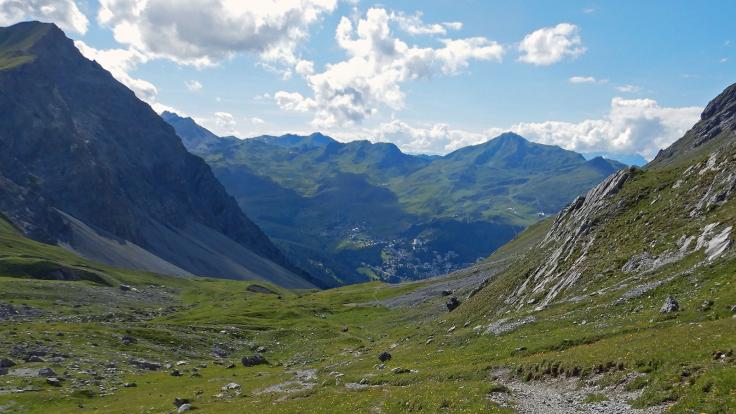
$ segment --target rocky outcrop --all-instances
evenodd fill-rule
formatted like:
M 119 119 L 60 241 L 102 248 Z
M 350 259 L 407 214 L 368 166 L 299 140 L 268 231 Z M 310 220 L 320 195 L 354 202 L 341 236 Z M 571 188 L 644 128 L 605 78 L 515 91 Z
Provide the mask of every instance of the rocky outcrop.
M 54 25 L 31 22 L 0 29 L 0 44 L 14 56 L 27 57 L 15 65 L 1 65 L 0 76 L 0 211 L 26 234 L 40 241 L 60 244 L 91 258 L 110 264 L 172 274 L 196 274 L 231 278 L 268 279 L 289 287 L 311 287 L 299 270 L 292 266 L 256 225 L 248 219 L 201 159 L 188 153 L 172 128 L 151 109 L 95 62 L 85 59 L 63 32 Z
M 575 283 L 581 275 L 588 250 L 595 240 L 595 226 L 608 211 L 610 198 L 616 194 L 635 170 L 630 168 L 620 170 L 589 191 L 586 195 L 577 198 L 559 214 L 547 235 L 541 243 L 539 248 L 551 250 L 545 261 L 533 271 L 531 275 L 516 289 L 506 302 L 520 307 L 525 303 L 534 304 L 540 309 L 547 305 L 563 291 Z

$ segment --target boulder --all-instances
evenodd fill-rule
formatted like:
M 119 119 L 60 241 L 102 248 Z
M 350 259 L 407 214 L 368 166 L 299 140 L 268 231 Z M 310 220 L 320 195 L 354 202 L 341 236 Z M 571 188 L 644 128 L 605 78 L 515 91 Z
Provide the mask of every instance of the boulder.
M 660 309 L 661 314 L 662 313 L 670 313 L 679 311 L 679 304 L 676 299 L 671 296 L 668 296 L 665 301 L 663 305 Z
M 8 368 L 13 367 L 16 365 L 15 362 L 9 359 L 5 358 L 0 358 L 0 368 Z
M 459 300 L 455 297 L 451 297 L 446 303 L 446 306 L 449 312 L 451 312 L 459 306 L 460 304 Z
M 50 377 L 46 379 L 47 384 L 48 384 L 55 387 L 60 387 L 61 385 L 61 379 L 54 377 Z
M 384 362 L 386 362 L 392 359 L 392 355 L 390 353 L 386 352 L 382 352 L 378 357 L 379 361 Z
M 46 368 L 41 368 L 38 372 L 38 376 L 50 378 L 51 377 L 56 377 L 57 375 L 51 368 L 45 367 Z
M 121 338 L 121 342 L 125 345 L 129 345 L 137 343 L 137 339 L 131 336 L 126 334 Z
M 173 403 L 176 407 L 180 407 L 185 404 L 189 404 L 190 402 L 190 400 L 186 398 L 176 397 L 175 398 L 173 402 Z
M 251 356 L 247 356 L 243 357 L 241 361 L 244 366 L 246 367 L 250 367 L 259 365 L 268 364 L 268 361 L 261 355 L 257 353 Z

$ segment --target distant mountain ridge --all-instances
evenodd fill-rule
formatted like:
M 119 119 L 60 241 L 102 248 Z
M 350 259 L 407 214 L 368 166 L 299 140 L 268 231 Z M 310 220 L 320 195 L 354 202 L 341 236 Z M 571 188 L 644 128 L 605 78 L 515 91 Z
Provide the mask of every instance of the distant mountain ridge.
M 0 211 L 28 235 L 45 242 L 62 245 L 92 259 L 119 266 L 172 274 L 267 280 L 290 287 L 312 287 L 305 273 L 290 263 L 257 226 L 248 219 L 201 159 L 188 153 L 173 129 L 98 64 L 85 59 L 59 28 L 51 24 L 28 22 L 0 29 Z
M 587 161 L 579 154 L 556 147 L 532 143 L 513 133 L 504 134 L 483 144 L 462 148 L 445 156 L 406 155 L 395 144 L 364 141 L 340 142 L 319 133 L 308 135 L 264 136 L 246 139 L 218 138 L 192 120 L 165 112 L 162 117 L 174 127 L 190 150 L 205 158 L 221 181 L 242 207 L 291 258 L 326 284 L 351 283 L 375 278 L 394 281 L 436 275 L 468 265 L 502 245 L 525 227 L 547 214 L 553 214 L 572 199 L 624 165 L 600 158 Z M 203 146 L 198 137 L 209 137 Z

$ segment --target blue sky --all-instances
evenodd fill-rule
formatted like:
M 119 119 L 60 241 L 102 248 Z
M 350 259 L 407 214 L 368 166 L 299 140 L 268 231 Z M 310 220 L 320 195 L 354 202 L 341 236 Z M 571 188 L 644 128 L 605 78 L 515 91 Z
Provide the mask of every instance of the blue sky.
M 629 1 L 501 2 L 476 0 L 424 1 L 253 0 L 31 0 L 27 2 L 0 0 L 0 24 L 34 18 L 58 23 L 86 55 L 97 60 L 157 110 L 169 109 L 193 117 L 218 134 L 245 137 L 262 134 L 305 133 L 320 130 L 340 140 L 363 139 L 394 142 L 407 152 L 445 153 L 464 145 L 480 143 L 506 130 L 514 130 L 530 139 L 583 152 L 614 154 L 639 154 L 649 158 L 676 139 L 695 122 L 706 103 L 735 80 L 736 32 L 732 24 L 736 3 L 730 1 L 699 3 L 680 1 Z

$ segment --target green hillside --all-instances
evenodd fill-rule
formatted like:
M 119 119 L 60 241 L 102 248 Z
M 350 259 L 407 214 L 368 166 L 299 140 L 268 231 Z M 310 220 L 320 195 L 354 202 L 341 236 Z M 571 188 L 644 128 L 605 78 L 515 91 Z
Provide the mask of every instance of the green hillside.
M 600 158 L 587 161 L 579 154 L 556 147 L 534 144 L 515 134 L 505 134 L 483 144 L 464 148 L 442 157 L 429 157 L 404 154 L 393 144 L 362 141 L 341 143 L 319 133 L 308 136 L 286 135 L 279 137 L 265 136 L 242 140 L 230 137 L 218 138 L 192 120 L 165 112 L 162 117 L 173 126 L 189 149 L 205 158 L 228 191 L 235 196 L 243 210 L 299 265 L 321 280 L 323 287 L 376 279 L 389 281 L 412 280 L 435 276 L 471 265 L 510 240 L 523 229 L 546 215 L 553 214 L 574 198 L 623 165 Z

